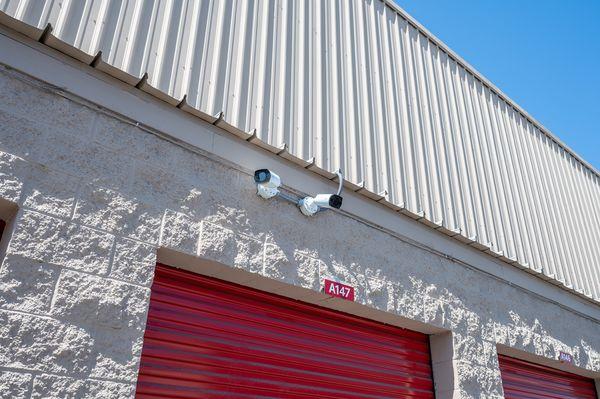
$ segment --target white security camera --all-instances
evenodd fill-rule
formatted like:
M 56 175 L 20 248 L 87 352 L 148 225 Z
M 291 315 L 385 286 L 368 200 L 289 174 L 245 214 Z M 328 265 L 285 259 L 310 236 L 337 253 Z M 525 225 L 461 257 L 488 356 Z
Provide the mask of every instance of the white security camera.
M 311 216 L 317 213 L 321 208 L 333 209 L 331 208 L 340 209 L 341 207 L 343 198 L 336 194 L 320 194 L 312 198 L 309 196 L 304 198 L 299 201 L 299 206 L 302 213 L 307 216 Z
M 279 176 L 273 172 L 267 169 L 259 169 L 254 172 L 254 180 L 257 185 L 257 195 L 265 199 L 269 199 L 279 194 L 279 188 L 281 184 L 281 180 Z
M 314 197 L 307 196 L 299 201 L 298 205 L 302 213 L 307 216 L 312 216 L 318 212 L 321 208 L 332 209 L 340 209 L 342 205 L 343 199 L 340 195 L 343 187 L 343 176 L 340 169 L 336 173 L 339 179 L 339 186 L 336 194 L 319 194 Z

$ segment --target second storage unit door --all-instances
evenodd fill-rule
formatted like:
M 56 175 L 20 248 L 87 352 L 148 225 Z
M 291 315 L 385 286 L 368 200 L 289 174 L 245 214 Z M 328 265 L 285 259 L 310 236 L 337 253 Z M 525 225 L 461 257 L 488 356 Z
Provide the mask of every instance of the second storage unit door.
M 593 380 L 573 374 L 502 355 L 499 355 L 499 361 L 502 377 L 504 393 L 506 399 L 596 399 L 596 392 Z
M 229 283 L 164 266 L 158 264 L 154 281 L 137 388 L 137 398 L 317 398 L 321 399 L 396 398 L 434 398 L 428 339 L 426 335 L 378 323 Z

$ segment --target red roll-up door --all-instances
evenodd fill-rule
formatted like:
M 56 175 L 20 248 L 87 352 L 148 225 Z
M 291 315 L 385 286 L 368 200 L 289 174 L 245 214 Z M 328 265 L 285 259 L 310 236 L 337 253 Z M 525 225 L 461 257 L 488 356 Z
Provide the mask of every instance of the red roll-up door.
M 525 361 L 501 355 L 499 355 L 499 361 L 504 391 L 506 399 L 583 399 L 596 399 L 596 393 L 594 381 L 591 379 L 540 365 L 533 364 Z
M 338 399 L 379 398 L 434 398 L 428 339 L 426 335 L 386 325 L 189 272 L 158 265 L 152 289 L 150 307 L 141 360 L 136 398 L 301 398 Z

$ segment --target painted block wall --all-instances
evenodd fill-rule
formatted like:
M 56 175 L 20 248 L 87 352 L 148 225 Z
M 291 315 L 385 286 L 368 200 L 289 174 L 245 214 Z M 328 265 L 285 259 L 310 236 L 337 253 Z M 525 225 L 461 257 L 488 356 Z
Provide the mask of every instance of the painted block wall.
M 38 82 L 7 68 L 0 68 L 0 199 L 19 208 L 6 234 L 11 235 L 0 270 L 0 398 L 133 398 L 157 249 L 168 248 L 181 253 L 205 258 L 283 282 L 318 291 L 321 275 L 333 275 L 356 286 L 358 303 L 451 331 L 432 340 L 433 350 L 448 353 L 436 356 L 438 398 L 498 398 L 503 397 L 496 353 L 499 344 L 556 360 L 560 350 L 574 354 L 576 366 L 600 373 L 600 323 L 406 242 L 349 217 L 329 211 L 311 219 L 304 217 L 290 204 L 274 201 L 267 203 L 255 196 L 251 175 L 209 155 L 193 152 L 98 110 L 81 100 L 73 101 Z

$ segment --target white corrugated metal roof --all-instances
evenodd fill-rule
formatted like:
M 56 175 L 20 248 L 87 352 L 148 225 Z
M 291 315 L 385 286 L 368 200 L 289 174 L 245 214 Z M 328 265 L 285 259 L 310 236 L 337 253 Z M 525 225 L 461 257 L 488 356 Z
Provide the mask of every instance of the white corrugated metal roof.
M 342 167 L 351 187 L 423 221 L 461 240 L 534 273 L 540 273 L 587 296 L 600 300 L 600 178 L 597 171 L 577 156 L 492 85 L 392 3 L 375 0 L 290 2 L 286 1 L 102 0 L 92 1 L 0 0 L 0 10 L 41 29 L 51 22 L 54 35 L 93 57 L 100 50 L 104 62 L 96 66 L 117 74 L 112 66 L 127 72 L 134 83 L 147 72 L 146 88 L 174 103 L 186 95 L 186 105 L 212 115 L 224 111 L 222 124 L 246 139 L 245 133 L 256 128 L 254 141 L 278 153 L 307 160 L 305 165 L 331 178 L 329 172 Z

